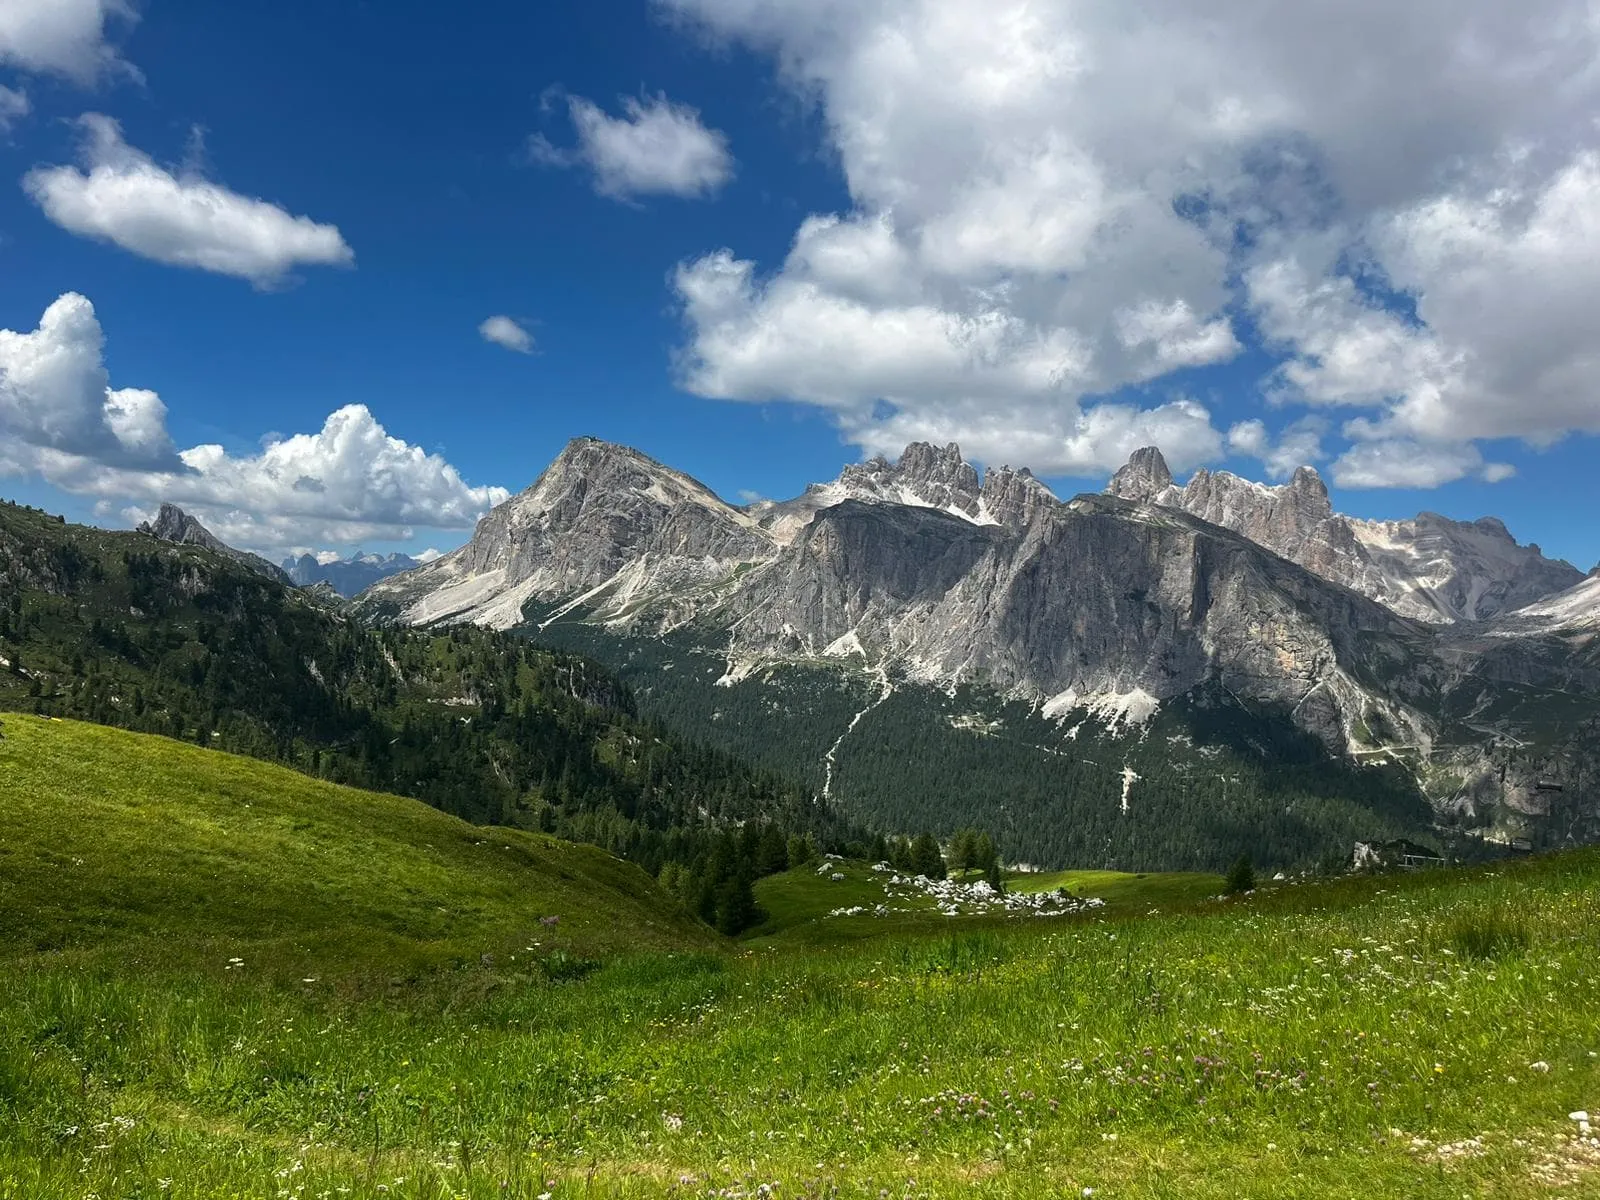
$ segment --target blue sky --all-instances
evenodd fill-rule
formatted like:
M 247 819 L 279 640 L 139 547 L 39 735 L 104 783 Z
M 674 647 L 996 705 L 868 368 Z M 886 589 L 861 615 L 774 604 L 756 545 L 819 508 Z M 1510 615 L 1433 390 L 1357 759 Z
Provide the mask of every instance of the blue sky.
M 1539 0 L 1512 17 L 1490 2 L 1345 8 L 1318 0 L 1247 39 L 1201 38 L 1176 3 L 1141 26 L 1105 4 L 672 0 L 573 5 L 483 4 L 445 16 L 437 4 L 292 0 L 257 7 L 158 0 L 12 0 L 0 21 L 0 101 L 10 182 L 0 183 L 0 330 L 0 493 L 103 524 L 126 524 L 170 494 L 231 540 L 265 550 L 451 547 L 500 491 L 524 488 L 572 435 L 591 434 L 635 445 L 728 495 L 790 495 L 855 458 L 918 438 L 959 441 L 979 461 L 1032 466 L 1065 493 L 1097 487 L 1135 445 L 1157 441 L 1181 472 L 1203 464 L 1273 481 L 1305 458 L 1331 479 L 1338 507 L 1361 516 L 1502 515 L 1515 533 L 1586 568 L 1599 558 L 1593 431 L 1600 427 L 1600 162 L 1596 161 L 1595 24 L 1578 0 Z M 1443 18 L 1503 49 L 1504 61 L 1437 49 Z M 499 315 L 527 332 L 531 354 L 491 342 L 479 329 Z M 1347 48 L 1316 19 L 1323 8 L 1354 25 Z M 1216 24 L 1250 19 L 1245 0 L 1216 0 Z M 211 201 L 238 219 L 207 224 Z

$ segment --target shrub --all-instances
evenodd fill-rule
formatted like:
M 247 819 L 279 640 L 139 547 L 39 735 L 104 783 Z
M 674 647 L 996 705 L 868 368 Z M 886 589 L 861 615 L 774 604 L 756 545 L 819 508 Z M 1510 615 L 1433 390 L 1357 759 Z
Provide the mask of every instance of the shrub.
M 1233 864 L 1226 876 L 1225 893 L 1229 895 L 1240 894 L 1254 890 L 1256 882 L 1253 866 L 1248 855 L 1243 855 Z

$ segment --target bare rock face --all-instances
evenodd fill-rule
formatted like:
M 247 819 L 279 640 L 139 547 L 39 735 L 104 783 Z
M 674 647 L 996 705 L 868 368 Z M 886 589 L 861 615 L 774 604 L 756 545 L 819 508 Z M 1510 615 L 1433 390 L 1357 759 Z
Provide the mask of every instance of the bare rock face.
M 1424 693 L 1426 671 L 1413 672 L 1425 633 L 1370 601 L 1326 582 L 1237 535 L 1179 513 L 1159 515 L 1121 500 L 1086 497 L 1048 510 L 1023 527 L 979 526 L 933 510 L 846 502 L 820 513 L 788 551 L 742 578 L 715 613 L 731 629 L 730 670 L 734 675 L 773 660 L 840 657 L 888 664 L 924 681 L 980 681 L 1064 712 L 1081 706 L 1108 712 L 1155 704 L 1217 681 L 1247 700 L 1282 707 L 1341 754 L 1371 717 L 1422 734 L 1423 722 L 1409 704 Z M 1394 668 L 1407 678 L 1394 687 Z
M 362 595 L 366 609 L 398 611 L 400 620 L 414 625 L 463 620 L 505 629 L 520 622 L 522 606 L 530 599 L 572 598 L 611 584 L 613 598 L 630 596 L 647 587 L 664 594 L 676 588 L 697 588 L 723 577 L 738 564 L 770 555 L 772 542 L 750 515 L 723 502 L 702 484 L 631 449 L 590 438 L 574 439 L 531 487 L 492 510 L 479 523 L 469 543 L 421 568 L 384 579 Z
M 1202 470 L 1180 487 L 1154 447 L 1137 452 L 1106 493 L 1061 501 L 1027 472 L 996 467 L 981 478 L 954 447 L 910 446 L 896 463 L 873 458 L 789 501 L 730 507 L 696 481 L 627 448 L 579 438 L 528 489 L 485 516 L 469 544 L 429 565 L 383 580 L 356 599 L 357 612 L 419 624 L 469 621 L 504 628 L 525 623 L 524 607 L 535 601 L 540 623 L 584 620 L 647 637 L 689 625 L 724 650 L 729 684 L 775 663 L 823 662 L 946 686 L 969 682 L 1035 703 L 1053 717 L 1135 723 L 1167 701 L 1222 687 L 1250 711 L 1282 713 L 1336 754 L 1405 764 L 1420 779 L 1439 779 L 1438 812 L 1470 814 L 1513 794 L 1533 813 L 1542 773 L 1580 780 L 1600 759 L 1547 720 L 1548 696 L 1600 692 L 1600 584 L 1515 542 L 1497 521 L 1463 523 L 1425 514 L 1409 522 L 1360 522 L 1334 512 L 1323 480 L 1308 467 L 1278 487 Z M 1543 598 L 1505 612 L 1530 593 Z
M 1138 503 L 1162 503 L 1174 481 L 1164 457 L 1158 447 L 1150 446 L 1136 450 L 1127 463 L 1114 474 L 1106 490 L 1108 494 Z
M 229 546 L 214 535 L 199 521 L 176 505 L 164 502 L 160 507 L 155 520 L 141 523 L 137 531 L 171 543 L 199 546 L 240 563 L 256 573 L 284 584 L 292 584 L 290 577 L 281 569 L 258 555 Z
M 1030 525 L 1045 513 L 1059 507 L 1061 503 L 1050 489 L 1035 478 L 1027 468 L 1013 471 L 1008 465 L 986 471 L 980 496 L 980 510 L 1001 524 L 1014 528 Z
M 1224 472 L 1197 471 L 1184 487 L 1174 484 L 1158 449 L 1148 447 L 1138 451 L 1113 479 L 1107 493 L 1135 501 L 1179 509 L 1240 534 L 1331 581 L 1356 590 L 1404 616 L 1434 623 L 1487 620 L 1573 586 L 1582 575 L 1568 563 L 1545 559 L 1537 545 L 1520 546 L 1498 519 L 1488 517 L 1468 524 L 1426 512 L 1409 521 L 1362 521 L 1333 512 L 1325 484 L 1313 468 L 1301 466 L 1287 484 L 1271 487 Z

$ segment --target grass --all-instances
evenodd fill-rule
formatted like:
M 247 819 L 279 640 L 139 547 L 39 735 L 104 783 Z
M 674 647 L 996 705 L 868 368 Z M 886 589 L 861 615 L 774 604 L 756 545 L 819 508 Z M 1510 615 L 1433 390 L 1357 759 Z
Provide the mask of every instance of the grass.
M 302 979 L 332 957 L 346 964 L 346 979 L 367 968 L 387 976 L 521 952 L 533 941 L 587 955 L 642 948 L 704 948 L 716 938 L 677 910 L 642 871 L 600 850 L 514 830 L 473 826 L 416 802 L 328 784 L 279 767 L 170 740 L 80 723 L 6 714 L 0 749 L 0 952 L 46 951 L 81 957 L 106 948 L 182 964 L 223 967 L 231 957 L 283 978 Z
M 866 863 L 828 859 L 759 880 L 755 886 L 756 898 L 767 919 L 744 935 L 745 941 L 821 945 L 949 930 L 953 924 L 931 897 L 892 883 L 896 873 L 879 870 Z M 1074 898 L 1102 900 L 1109 915 L 1119 915 L 1189 908 L 1220 895 L 1223 879 L 1213 874 L 1179 872 L 1139 874 L 1092 870 L 1010 874 L 1004 886 L 1017 893 L 1055 892 L 1064 886 Z M 964 928 L 1016 923 L 1000 915 L 969 915 L 953 922 Z M 855 916 L 833 915 L 855 907 L 869 911 Z M 979 872 L 956 876 L 961 882 L 976 882 Z M 877 913 L 880 904 L 889 912 Z
M 474 829 L 410 889 L 447 826 L 420 806 L 331 789 L 254 764 L 226 790 L 233 759 L 107 731 L 8 718 L 0 755 L 1 878 L 56 851 L 80 858 L 112 838 L 133 840 L 70 872 L 59 860 L 25 868 L 4 906 L 53 904 L 60 946 L 41 951 L 10 917 L 0 967 L 0 1198 L 412 1197 L 781 1196 L 1185 1197 L 1521 1197 L 1600 1194 L 1600 1147 L 1575 1140 L 1567 1112 L 1600 1107 L 1600 855 L 1587 851 L 1485 869 L 1288 886 L 1228 901 L 1178 897 L 1163 909 L 1134 886 L 1183 888 L 1171 881 L 1108 879 L 1128 900 L 1070 918 L 952 921 L 914 914 L 858 935 L 847 918 L 804 919 L 817 903 L 872 882 L 862 868 L 767 881 L 764 898 L 787 924 L 738 947 L 678 925 L 630 870 L 590 851 L 527 839 L 528 866 Z M 481 961 L 474 952 L 556 904 L 575 903 L 580 890 L 605 920 L 581 930 L 563 911 L 561 953 Z M 388 971 L 389 957 L 444 944 L 414 984 L 368 992 L 343 981 Z M 197 841 L 215 854 L 205 886 L 148 860 Z M 256 965 L 295 945 L 309 982 Z M 384 927 L 376 948 L 347 957 L 367 920 Z M 248 837 L 267 808 L 292 824 Z M 426 914 L 458 902 L 461 924 Z M 259 789 L 317 788 L 291 801 Z M 251 884 L 229 884 L 235 862 Z

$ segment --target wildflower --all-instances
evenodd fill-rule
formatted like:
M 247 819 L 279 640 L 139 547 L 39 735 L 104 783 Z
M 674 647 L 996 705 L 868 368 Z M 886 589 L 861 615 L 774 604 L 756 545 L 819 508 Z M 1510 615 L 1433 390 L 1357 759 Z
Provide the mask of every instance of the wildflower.
M 1551 1069 L 1549 1063 L 1542 1060 L 1529 1064 L 1529 1070 L 1541 1073 L 1548 1073 Z

